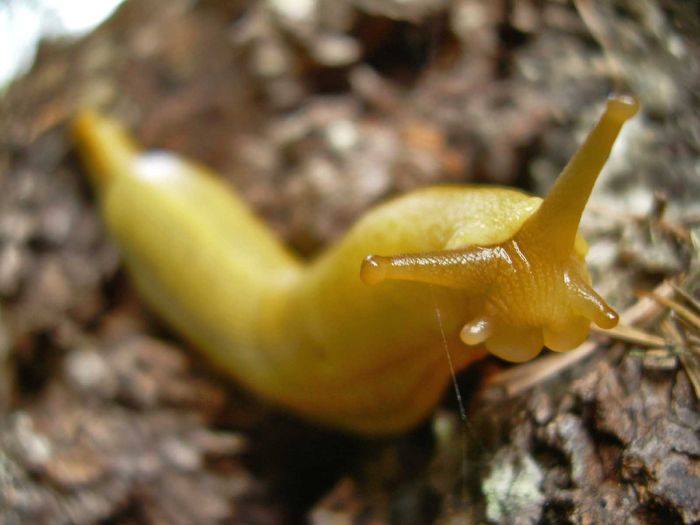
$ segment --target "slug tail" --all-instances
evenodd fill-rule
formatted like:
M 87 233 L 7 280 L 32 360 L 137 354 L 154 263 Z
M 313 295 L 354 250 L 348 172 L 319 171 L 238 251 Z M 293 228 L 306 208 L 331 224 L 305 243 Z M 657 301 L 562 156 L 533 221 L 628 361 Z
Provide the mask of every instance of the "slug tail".
M 617 137 L 624 123 L 636 114 L 639 108 L 639 103 L 636 98 L 630 96 L 617 95 L 609 97 L 606 109 L 595 127 L 566 166 L 547 196 L 538 209 L 525 223 L 519 233 L 521 240 L 528 239 L 527 243 L 533 246 L 546 246 L 552 257 L 567 258 L 572 251 L 582 214 L 597 178 L 608 158 Z
M 81 159 L 88 170 L 92 185 L 100 192 L 104 191 L 115 178 L 127 169 L 140 150 L 129 136 L 125 129 L 116 122 L 100 115 L 91 110 L 82 110 L 74 120 L 72 126 L 72 135 Z

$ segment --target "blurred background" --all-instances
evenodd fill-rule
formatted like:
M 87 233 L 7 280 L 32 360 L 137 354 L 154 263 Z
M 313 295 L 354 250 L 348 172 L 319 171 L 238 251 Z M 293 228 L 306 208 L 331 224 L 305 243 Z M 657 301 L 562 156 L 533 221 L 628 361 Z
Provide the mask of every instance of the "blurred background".
M 665 365 L 648 374 L 639 355 L 620 345 L 577 375 L 561 377 L 518 398 L 495 401 L 484 392 L 483 379 L 505 367 L 492 359 L 461 375 L 459 385 L 469 397 L 469 426 L 461 425 L 452 392 L 430 422 L 406 436 L 367 441 L 316 428 L 264 406 L 222 377 L 142 308 L 121 269 L 116 248 L 106 236 L 66 127 L 79 108 L 95 107 L 121 120 L 144 146 L 174 150 L 211 167 L 233 185 L 288 245 L 310 258 L 337 239 L 369 207 L 389 197 L 431 184 L 473 183 L 510 185 L 542 196 L 599 115 L 610 91 L 635 92 L 644 109 L 625 129 L 599 183 L 581 228 L 592 246 L 588 259 L 597 291 L 622 311 L 637 301 L 636 291 L 682 275 L 694 275 L 700 218 L 700 6 L 682 0 L 452 0 L 135 0 L 117 1 L 5 0 L 0 6 L 0 500 L 0 523 L 306 523 L 605 523 L 635 515 L 641 523 L 691 523 L 699 519 L 697 405 L 687 374 L 672 353 Z M 657 461 L 674 450 L 674 470 Z M 571 442 L 588 444 L 585 454 Z
M 11 1 L 0 3 L 0 78 L 0 86 L 5 86 L 15 78 L 26 72 L 33 63 L 37 47 L 43 39 L 74 39 L 91 31 L 105 19 L 121 4 L 121 0 L 100 0 L 82 5 L 78 3 L 59 0 Z

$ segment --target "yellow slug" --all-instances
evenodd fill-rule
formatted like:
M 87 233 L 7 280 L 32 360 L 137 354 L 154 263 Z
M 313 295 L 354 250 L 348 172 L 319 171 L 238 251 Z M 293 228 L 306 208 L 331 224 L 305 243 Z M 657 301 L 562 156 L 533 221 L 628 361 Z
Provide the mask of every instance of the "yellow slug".
M 232 377 L 263 398 L 314 421 L 367 435 L 402 431 L 424 419 L 439 400 L 451 377 L 445 350 L 450 352 L 456 370 L 483 356 L 485 349 L 509 361 L 524 361 L 537 355 L 544 344 L 557 351 L 571 350 L 587 337 L 591 320 L 605 329 L 617 324 L 617 314 L 593 291 L 584 261 L 586 244 L 577 234 L 579 220 L 596 179 L 624 122 L 635 114 L 639 106 L 633 98 L 621 96 L 610 98 L 604 114 L 544 200 L 514 190 L 490 187 L 434 187 L 397 198 L 365 214 L 340 242 L 307 265 L 288 252 L 225 183 L 203 167 L 166 152 L 141 152 L 120 125 L 91 111 L 82 112 L 74 122 L 74 138 L 94 183 L 108 230 L 116 240 L 133 283 L 148 305 Z

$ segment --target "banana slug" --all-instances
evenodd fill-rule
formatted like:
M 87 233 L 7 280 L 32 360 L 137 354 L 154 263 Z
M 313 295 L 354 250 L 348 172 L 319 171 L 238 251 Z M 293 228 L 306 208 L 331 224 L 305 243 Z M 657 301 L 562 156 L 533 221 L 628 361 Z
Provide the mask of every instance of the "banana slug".
M 587 338 L 591 321 L 604 328 L 615 326 L 619 317 L 591 287 L 584 259 L 587 246 L 577 232 L 580 218 L 597 177 L 624 122 L 635 114 L 639 104 L 629 96 L 610 97 L 603 115 L 544 200 L 512 189 L 476 186 L 427 188 L 382 204 L 362 217 L 340 242 L 307 265 L 283 247 L 231 189 L 205 168 L 166 152 L 141 152 L 120 124 L 89 110 L 81 112 L 74 121 L 73 137 L 97 193 L 106 227 L 117 243 L 135 287 L 150 307 L 217 365 L 263 399 L 292 410 L 310 420 L 361 434 L 384 434 L 402 431 L 424 419 L 440 398 L 451 377 L 444 349 L 449 351 L 458 370 L 489 352 L 516 363 L 535 357 L 544 345 L 556 351 L 571 350 Z M 437 306 L 442 327 L 436 321 Z

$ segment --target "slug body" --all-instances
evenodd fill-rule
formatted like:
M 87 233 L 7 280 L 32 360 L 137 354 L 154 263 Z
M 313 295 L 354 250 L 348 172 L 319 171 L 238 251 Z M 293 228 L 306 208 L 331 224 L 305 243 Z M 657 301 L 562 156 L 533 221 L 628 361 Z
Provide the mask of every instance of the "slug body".
M 510 361 L 524 361 L 538 354 L 544 344 L 555 350 L 570 350 L 586 339 L 591 319 L 603 328 L 615 325 L 618 317 L 592 289 L 584 261 L 585 243 L 577 234 L 579 219 L 598 174 L 624 121 L 636 113 L 637 103 L 626 97 L 610 99 L 606 112 L 544 201 L 512 189 L 479 187 L 440 187 L 422 190 L 387 203 L 366 214 L 341 241 L 311 264 L 304 264 L 284 248 L 227 185 L 205 169 L 167 152 L 142 153 L 118 124 L 89 111 L 75 120 L 74 133 L 78 148 L 90 172 L 109 232 L 116 240 L 136 288 L 153 309 L 225 371 L 259 396 L 318 422 L 365 434 L 397 433 L 421 421 L 438 401 L 450 379 L 445 343 L 457 370 L 484 355 L 484 348 Z

